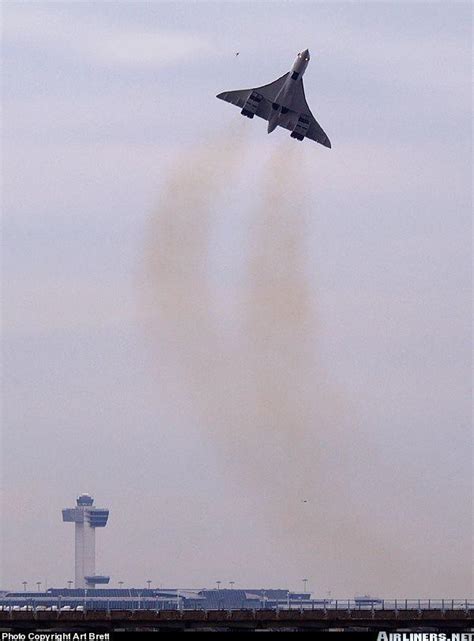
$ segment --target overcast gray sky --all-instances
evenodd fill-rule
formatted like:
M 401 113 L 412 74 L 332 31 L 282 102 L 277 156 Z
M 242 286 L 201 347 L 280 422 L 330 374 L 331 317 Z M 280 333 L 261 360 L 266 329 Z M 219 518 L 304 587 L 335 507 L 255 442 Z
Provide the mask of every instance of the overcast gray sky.
M 20 588 L 22 579 L 60 586 L 73 576 L 73 533 L 59 513 L 86 490 L 111 511 L 108 527 L 97 534 L 97 570 L 134 585 L 214 586 L 216 580 L 236 582 L 236 586 L 301 588 L 306 577 L 313 592 L 348 597 L 360 592 L 402 597 L 473 595 L 472 518 L 471 333 L 472 7 L 469 3 L 165 2 L 6 2 L 2 4 L 3 112 L 3 293 L 2 548 L 1 588 Z M 155 317 L 143 303 L 143 274 L 155 213 L 184 207 L 185 198 L 170 176 L 187 178 L 208 168 L 194 224 L 213 209 L 211 265 L 215 289 L 213 300 L 223 328 L 238 324 L 233 284 L 247 255 L 244 241 L 259 238 L 251 226 L 258 198 L 271 197 L 280 182 L 264 178 L 267 168 L 296 190 L 295 229 L 300 229 L 300 207 L 307 215 L 308 284 L 318 326 L 307 333 L 319 358 L 337 402 L 337 420 L 319 432 L 299 432 L 303 446 L 287 444 L 288 467 L 271 460 L 274 452 L 247 426 L 243 433 L 247 448 L 259 451 L 266 476 L 259 475 L 243 450 L 220 442 L 192 395 L 205 396 L 200 382 L 179 381 L 179 346 L 173 352 L 171 335 L 153 331 Z M 297 52 L 308 47 L 312 57 L 304 79 L 307 101 L 332 142 L 333 148 L 287 140 L 289 132 L 279 129 L 268 137 L 263 121 L 241 119 L 237 109 L 214 98 L 219 91 L 264 85 L 288 71 Z M 293 486 L 292 469 L 300 464 L 309 475 Z M 256 252 L 274 223 L 263 220 Z M 283 248 L 275 260 L 275 272 L 289 260 Z M 299 350 L 298 336 L 289 333 L 286 348 Z M 227 370 L 232 389 L 243 370 Z M 322 388 L 310 373 L 302 384 Z M 194 349 L 209 340 L 196 333 Z M 276 508 L 286 486 L 300 489 L 285 496 Z M 227 412 L 216 402 L 219 421 Z M 295 383 L 288 375 L 288 395 Z

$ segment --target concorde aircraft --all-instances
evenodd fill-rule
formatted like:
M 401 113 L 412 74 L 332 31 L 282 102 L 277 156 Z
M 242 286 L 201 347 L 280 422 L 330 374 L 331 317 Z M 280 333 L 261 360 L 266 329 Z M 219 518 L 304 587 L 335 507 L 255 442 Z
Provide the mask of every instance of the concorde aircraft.
M 302 78 L 310 59 L 310 52 L 306 49 L 298 54 L 291 70 L 270 84 L 250 89 L 223 92 L 217 95 L 218 98 L 231 103 L 241 108 L 241 114 L 250 118 L 256 115 L 268 121 L 267 133 L 271 133 L 278 125 L 291 131 L 291 137 L 301 141 L 306 137 L 331 149 L 331 144 L 329 138 L 313 116 L 306 102 Z

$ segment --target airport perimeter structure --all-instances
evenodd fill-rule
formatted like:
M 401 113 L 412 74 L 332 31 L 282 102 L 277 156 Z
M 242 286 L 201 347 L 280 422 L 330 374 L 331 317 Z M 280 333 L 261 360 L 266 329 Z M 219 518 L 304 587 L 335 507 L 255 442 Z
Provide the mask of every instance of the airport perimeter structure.
M 406 631 L 463 633 L 474 631 L 474 610 L 408 609 L 356 609 L 323 609 L 190 610 L 132 610 L 46 611 L 31 612 L 17 611 L 0 611 L 0 631 L 23 632 L 39 629 L 44 630 L 63 630 L 105 632 L 129 630 L 152 631 L 172 630 L 177 631 L 254 631 L 258 630 L 301 631 L 319 630 L 356 631 Z
M 207 590 L 147 589 L 131 588 L 127 589 L 96 589 L 92 590 L 52 589 L 42 593 L 8 593 L 0 596 L 0 631 L 64 630 L 108 632 L 122 630 L 216 630 L 229 631 L 286 630 L 409 631 L 432 632 L 474 632 L 474 602 L 467 600 L 438 599 L 434 600 L 389 600 L 365 598 L 344 600 L 324 599 L 311 599 L 309 593 L 293 593 L 283 590 Z

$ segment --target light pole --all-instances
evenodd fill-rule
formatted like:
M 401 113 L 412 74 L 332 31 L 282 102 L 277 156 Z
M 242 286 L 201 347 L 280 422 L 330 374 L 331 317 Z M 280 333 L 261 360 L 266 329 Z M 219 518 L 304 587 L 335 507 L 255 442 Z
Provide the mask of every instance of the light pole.
M 117 582 L 119 583 L 120 588 L 121 590 L 124 582 L 122 581 Z
M 234 581 L 230 581 L 229 583 L 230 585 L 230 587 L 232 590 L 235 583 Z
M 68 586 L 68 589 L 72 589 L 71 588 L 73 582 L 72 580 L 68 580 L 67 582 Z
M 37 581 L 36 583 L 38 590 L 39 593 L 40 591 L 41 581 Z
M 23 586 L 24 588 L 24 592 L 26 592 L 27 581 L 22 581 Z
M 216 580 L 217 588 L 219 591 L 220 589 L 221 582 L 219 579 L 217 582 Z
M 147 580 L 146 582 L 148 587 L 149 590 L 152 582 L 151 580 Z
M 307 584 L 308 580 L 307 578 L 303 578 L 302 580 L 303 582 L 304 592 L 306 593 L 307 588 Z

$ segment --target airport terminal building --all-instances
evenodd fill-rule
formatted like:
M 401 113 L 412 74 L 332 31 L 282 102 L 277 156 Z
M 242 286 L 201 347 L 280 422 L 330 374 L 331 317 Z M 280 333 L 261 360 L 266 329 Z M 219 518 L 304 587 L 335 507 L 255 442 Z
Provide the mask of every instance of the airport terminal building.
M 255 609 L 264 609 L 280 607 L 294 607 L 310 603 L 310 594 L 293 592 L 283 589 L 209 589 L 195 590 L 191 589 L 109 588 L 102 589 L 94 588 L 50 588 L 43 592 L 5 592 L 0 595 L 0 608 L 10 610 L 161 610 L 198 609 L 206 610 Z

